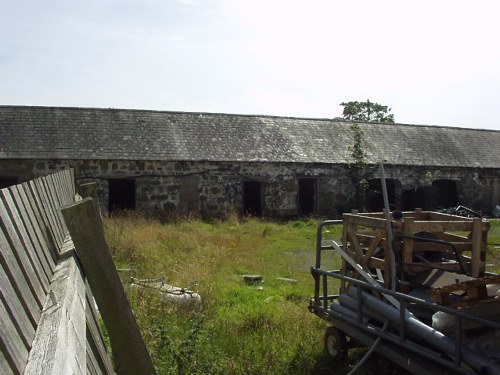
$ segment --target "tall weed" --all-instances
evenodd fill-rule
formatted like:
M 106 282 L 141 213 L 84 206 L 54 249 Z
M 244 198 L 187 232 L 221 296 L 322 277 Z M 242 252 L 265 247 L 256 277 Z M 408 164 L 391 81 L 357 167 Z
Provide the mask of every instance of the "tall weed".
M 294 374 L 314 373 L 324 362 L 322 338 L 326 324 L 307 310 L 308 298 L 313 294 L 313 281 L 309 269 L 314 264 L 316 219 L 289 223 L 277 223 L 252 218 L 241 220 L 236 217 L 209 223 L 194 219 L 171 222 L 163 222 L 138 215 L 129 215 L 104 219 L 107 241 L 119 269 L 138 278 L 150 278 L 165 277 L 169 284 L 185 287 L 195 283 L 202 298 L 202 311 L 194 311 L 167 301 L 157 294 L 138 289 L 126 289 L 139 325 L 160 374 Z M 243 274 L 258 274 L 263 276 L 263 283 L 248 285 L 243 278 Z

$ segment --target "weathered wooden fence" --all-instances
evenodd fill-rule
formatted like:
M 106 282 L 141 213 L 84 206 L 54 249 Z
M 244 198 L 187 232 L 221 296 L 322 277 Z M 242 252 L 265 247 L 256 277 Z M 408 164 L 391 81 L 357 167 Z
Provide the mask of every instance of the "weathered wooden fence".
M 48 176 L 0 190 L 0 374 L 110 374 L 114 373 L 104 342 L 95 307 L 93 295 L 79 261 L 60 208 L 73 204 L 75 200 L 75 184 L 72 170 L 66 170 Z

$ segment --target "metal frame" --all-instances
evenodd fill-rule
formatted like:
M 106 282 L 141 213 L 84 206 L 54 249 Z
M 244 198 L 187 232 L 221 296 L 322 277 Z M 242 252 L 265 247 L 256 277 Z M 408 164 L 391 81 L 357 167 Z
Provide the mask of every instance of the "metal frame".
M 500 330 L 500 324 L 496 322 L 461 312 L 452 308 L 430 302 L 365 281 L 343 275 L 338 271 L 329 271 L 321 269 L 321 252 L 334 250 L 334 245 L 324 245 L 322 233 L 324 227 L 341 223 L 338 219 L 321 222 L 317 232 L 316 265 L 310 269 L 315 282 L 314 295 L 309 304 L 309 310 L 321 318 L 333 324 L 347 335 L 364 345 L 370 346 L 377 338 L 381 337 L 380 344 L 374 349 L 380 354 L 385 356 L 402 367 L 415 374 L 431 374 L 439 371 L 445 374 L 457 374 L 498 373 L 498 367 L 473 352 L 467 347 L 463 347 L 464 335 L 461 329 L 463 320 L 473 321 L 493 330 Z M 443 349 L 436 345 L 424 345 L 408 335 L 409 324 L 408 317 L 412 315 L 409 308 L 427 309 L 434 313 L 440 311 L 450 314 L 456 320 L 454 338 L 445 337 L 449 344 Z M 389 330 L 383 320 L 373 319 L 374 311 L 370 316 L 365 294 L 371 296 L 372 292 L 398 300 L 399 306 L 399 320 L 391 322 Z M 356 288 L 349 291 L 356 303 L 355 307 L 350 310 L 338 302 L 343 298 L 348 298 L 345 293 L 340 295 L 329 293 L 334 280 L 343 281 Z M 381 305 L 385 305 L 382 299 L 377 299 Z M 398 310 L 391 305 L 386 305 L 392 309 Z M 438 335 L 444 336 L 438 331 Z

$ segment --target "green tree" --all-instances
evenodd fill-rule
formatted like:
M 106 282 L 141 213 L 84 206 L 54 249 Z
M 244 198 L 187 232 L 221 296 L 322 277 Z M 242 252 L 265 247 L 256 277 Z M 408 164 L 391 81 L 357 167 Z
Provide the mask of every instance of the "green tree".
M 365 102 L 353 101 L 347 102 L 343 102 L 339 105 L 343 105 L 343 118 L 346 120 L 366 122 L 389 123 L 394 123 L 394 114 L 390 113 L 391 109 L 387 106 L 382 105 L 378 103 L 371 102 L 368 100 Z

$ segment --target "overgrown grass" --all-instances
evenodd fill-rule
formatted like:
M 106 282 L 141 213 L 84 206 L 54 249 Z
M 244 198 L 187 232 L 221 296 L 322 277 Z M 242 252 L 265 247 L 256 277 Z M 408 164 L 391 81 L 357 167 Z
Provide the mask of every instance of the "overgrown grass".
M 164 223 L 135 214 L 105 219 L 107 241 L 118 269 L 131 271 L 121 272 L 124 279 L 130 274 L 139 278 L 165 277 L 169 284 L 185 287 L 195 284 L 202 298 L 202 309 L 198 311 L 188 307 L 169 303 L 155 294 L 136 289 L 126 289 L 142 333 L 160 374 L 286 374 L 347 373 L 350 365 L 333 364 L 323 351 L 323 336 L 327 323 L 308 311 L 308 299 L 313 295 L 313 281 L 309 269 L 315 262 L 315 243 L 318 220 L 305 220 L 280 223 L 249 218 L 241 222 L 236 216 L 226 221 L 208 223 L 197 220 L 180 220 L 173 223 Z M 491 245 L 500 243 L 500 221 L 493 222 L 489 237 Z M 264 284 L 247 285 L 242 278 L 243 274 L 258 274 L 263 276 Z M 340 258 L 332 254 L 331 269 L 340 268 Z M 330 237 L 341 237 L 341 226 L 331 228 Z M 354 351 L 352 357 L 354 362 L 363 353 Z M 293 279 L 297 282 L 284 281 L 277 278 Z M 389 369 L 385 373 L 399 373 Z M 497 256 L 492 248 L 491 255 Z
M 135 277 L 142 278 L 166 277 L 169 284 L 185 287 L 196 283 L 204 305 L 199 312 L 171 304 L 152 294 L 136 289 L 128 291 L 130 301 L 142 332 L 160 374 L 300 374 L 315 373 L 328 365 L 328 359 L 323 352 L 323 335 L 327 324 L 307 310 L 308 298 L 313 294 L 313 280 L 310 273 L 310 266 L 314 265 L 317 220 L 310 220 L 281 223 L 251 219 L 241 221 L 236 218 L 225 221 L 209 223 L 196 220 L 183 220 L 172 223 L 163 223 L 133 214 L 105 220 L 107 240 L 118 269 L 131 269 Z M 263 276 L 264 284 L 246 285 L 243 274 L 258 274 Z M 297 282 L 282 280 L 277 278 L 293 279 Z

